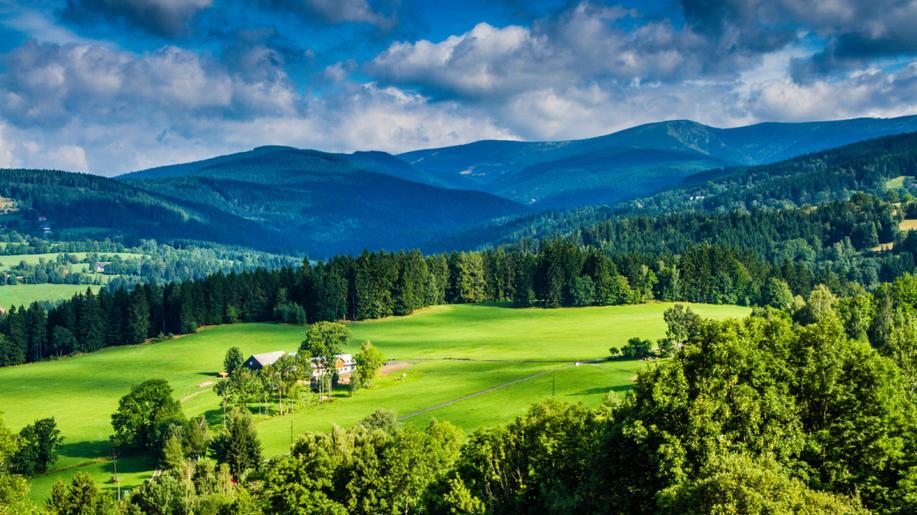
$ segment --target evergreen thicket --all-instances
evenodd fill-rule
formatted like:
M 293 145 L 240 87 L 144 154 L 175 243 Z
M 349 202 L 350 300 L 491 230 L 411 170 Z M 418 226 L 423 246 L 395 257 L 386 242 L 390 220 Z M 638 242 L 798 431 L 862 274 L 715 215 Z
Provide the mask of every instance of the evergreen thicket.
M 758 210 L 750 213 L 696 214 L 623 218 L 584 228 L 567 238 L 543 242 L 534 250 L 515 247 L 427 256 L 418 252 L 365 252 L 357 256 L 339 256 L 315 264 L 305 261 L 301 267 L 214 274 L 199 280 L 104 289 L 95 295 L 90 291 L 53 306 L 36 304 L 12 309 L 0 319 L 0 365 L 12 365 L 118 345 L 138 343 L 163 335 L 189 334 L 202 326 L 231 323 L 271 321 L 300 324 L 307 322 L 368 319 L 408 314 L 424 306 L 447 303 L 510 302 L 516 306 L 556 307 L 639 303 L 650 299 L 786 307 L 797 296 L 807 296 L 817 283 L 845 296 L 870 289 L 915 269 L 917 234 L 899 232 L 897 225 L 909 205 L 896 206 L 875 197 L 859 194 L 847 201 L 827 203 L 816 209 Z M 896 242 L 892 251 L 874 252 L 871 246 L 888 241 Z

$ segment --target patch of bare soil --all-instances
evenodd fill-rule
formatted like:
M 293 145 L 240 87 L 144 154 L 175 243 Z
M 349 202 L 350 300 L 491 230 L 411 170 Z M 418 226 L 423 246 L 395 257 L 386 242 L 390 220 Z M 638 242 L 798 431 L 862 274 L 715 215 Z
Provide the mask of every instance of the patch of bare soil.
M 379 374 L 384 376 L 390 374 L 403 370 L 410 367 L 412 363 L 405 361 L 394 361 L 387 363 L 379 370 Z

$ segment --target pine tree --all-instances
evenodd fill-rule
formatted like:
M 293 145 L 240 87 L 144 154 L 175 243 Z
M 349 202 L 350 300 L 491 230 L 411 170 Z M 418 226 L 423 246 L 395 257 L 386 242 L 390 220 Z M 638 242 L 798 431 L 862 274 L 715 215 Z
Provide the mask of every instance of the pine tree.
M 92 292 L 91 289 L 87 289 L 86 294 L 82 296 L 79 308 L 78 319 L 78 350 L 81 352 L 93 352 L 103 347 L 105 343 L 105 324 L 103 318 L 103 314 L 97 298 Z
M 150 311 L 145 289 L 142 287 L 136 287 L 130 295 L 127 312 L 127 322 L 126 326 L 127 338 L 127 343 L 141 343 L 148 337 L 150 326 Z

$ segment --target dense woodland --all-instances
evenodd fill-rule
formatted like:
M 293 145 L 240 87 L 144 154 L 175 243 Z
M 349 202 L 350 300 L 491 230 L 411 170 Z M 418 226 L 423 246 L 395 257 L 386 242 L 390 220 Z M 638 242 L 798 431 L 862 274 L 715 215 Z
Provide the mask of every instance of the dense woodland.
M 913 336 L 917 321 L 917 277 L 906 275 L 871 292 L 839 299 L 825 287 L 814 288 L 805 302 L 785 309 L 762 308 L 745 320 L 706 321 L 694 316 L 667 316 L 668 337 L 681 345 L 674 357 L 647 368 L 636 377 L 634 389 L 622 400 L 612 394 L 598 409 L 546 400 L 507 426 L 480 429 L 467 436 L 447 422 L 433 422 L 423 430 L 399 426 L 392 412 L 377 412 L 350 428 L 301 435 L 289 454 L 263 462 L 255 426 L 247 412 L 232 410 L 220 431 L 210 431 L 203 419 L 185 419 L 167 383 L 151 379 L 126 393 L 111 421 L 122 446 L 133 442 L 159 452 L 163 473 L 118 503 L 99 489 L 87 475 L 78 475 L 68 484 L 58 482 L 44 508 L 51 513 L 622 513 L 907 513 L 917 509 L 917 358 Z M 23 451 L 60 436 L 36 434 L 38 422 L 14 436 L 0 424 L 0 498 L 22 514 L 33 510 L 26 496 L 26 480 L 12 473 L 23 463 Z M 154 433 L 140 432 L 136 423 L 149 424 Z M 130 415 L 143 408 L 146 418 Z
M 584 227 L 602 223 L 609 219 L 639 215 L 655 216 L 694 212 L 745 213 L 764 208 L 781 209 L 816 205 L 836 200 L 846 200 L 857 192 L 873 194 L 898 201 L 899 192 L 887 190 L 887 180 L 905 176 L 903 186 L 907 191 L 912 183 L 907 177 L 917 176 L 917 132 L 866 141 L 767 165 L 718 169 L 696 174 L 651 196 L 624 201 L 610 206 L 591 206 L 567 210 L 555 210 L 478 227 L 457 235 L 437 238 L 426 246 L 435 250 L 462 247 L 484 247 L 569 236 Z
M 560 307 L 635 303 L 656 300 L 786 306 L 797 296 L 806 296 L 816 284 L 823 284 L 839 294 L 848 295 L 868 290 L 914 269 L 917 235 L 899 232 L 897 224 L 908 205 L 897 206 L 860 193 L 848 201 L 823 204 L 816 209 L 757 210 L 750 213 L 714 214 L 677 214 L 654 218 L 639 215 L 584 228 L 568 239 L 543 242 L 535 249 L 513 248 L 424 256 L 419 252 L 365 252 L 357 257 L 343 256 L 297 268 L 218 273 L 199 280 L 109 288 L 96 294 L 87 292 L 50 308 L 36 304 L 14 309 L 0 319 L 0 364 L 9 365 L 142 341 L 162 335 L 193 333 L 198 326 L 251 321 L 288 321 L 300 318 L 289 314 L 303 310 L 308 321 L 369 319 L 408 314 L 423 306 L 445 303 L 510 302 L 517 306 Z M 869 249 L 885 240 L 897 242 L 893 251 L 875 252 Z

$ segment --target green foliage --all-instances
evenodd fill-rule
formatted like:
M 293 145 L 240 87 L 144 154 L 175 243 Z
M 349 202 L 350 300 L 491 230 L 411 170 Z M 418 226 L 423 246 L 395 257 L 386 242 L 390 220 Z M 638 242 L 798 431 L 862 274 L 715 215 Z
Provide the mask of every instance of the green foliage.
M 869 513 L 856 500 L 838 495 L 811 489 L 801 480 L 787 476 L 785 471 L 772 460 L 756 460 L 746 456 L 730 454 L 723 457 L 716 457 L 703 467 L 698 476 L 661 492 L 659 500 L 662 513 L 734 513 L 738 514 L 799 513 L 846 514 Z
M 251 471 L 257 471 L 261 466 L 261 445 L 250 414 L 237 408 L 233 408 L 224 420 L 223 430 L 210 442 L 214 456 L 219 463 L 227 465 L 234 477 L 241 477 Z
M 223 363 L 223 369 L 227 374 L 231 375 L 237 371 L 243 364 L 245 359 L 241 351 L 238 347 L 234 346 L 227 350 Z
M 252 402 L 259 400 L 264 392 L 264 385 L 260 377 L 245 367 L 239 367 L 228 378 L 220 381 L 215 387 L 215 391 L 222 399 L 223 405 L 227 404 L 233 406 L 242 407 Z
M 914 430 L 913 405 L 906 397 L 897 367 L 863 343 L 848 340 L 837 318 L 828 317 L 804 328 L 792 327 L 784 317 L 752 318 L 743 321 L 703 322 L 698 333 L 674 359 L 640 374 L 632 396 L 614 412 L 614 421 L 597 456 L 598 473 L 608 489 L 594 494 L 599 505 L 614 505 L 625 511 L 654 511 L 659 492 L 669 489 L 696 501 L 706 493 L 721 495 L 704 501 L 767 510 L 766 501 L 751 494 L 761 480 L 788 492 L 785 501 L 850 511 L 857 506 L 842 499 L 813 496 L 792 479 L 772 477 L 777 472 L 802 481 L 816 489 L 862 499 L 867 509 L 892 510 L 905 494 L 901 481 L 917 460 L 917 449 L 909 435 Z M 716 461 L 734 452 L 760 463 L 741 472 L 738 465 Z M 730 473 L 737 483 L 729 488 Z M 778 465 L 765 464 L 772 457 Z
M 782 310 L 789 310 L 793 304 L 793 294 L 789 286 L 785 280 L 775 277 L 771 277 L 765 284 L 764 290 L 762 292 L 762 298 L 763 304 Z
M 361 346 L 360 351 L 353 355 L 356 363 L 356 375 L 359 381 L 359 387 L 366 387 L 370 386 L 378 371 L 385 363 L 384 357 L 381 351 L 377 348 L 369 341 L 365 341 Z
M 10 469 L 13 468 L 15 459 L 20 447 L 20 441 L 6 426 L 1 416 L 0 419 L 0 515 L 16 515 L 37 513 L 29 498 L 29 482 L 21 476 L 10 473 Z
M 463 447 L 454 472 L 440 488 L 447 493 L 441 501 L 447 506 L 440 507 L 452 510 L 474 509 L 479 512 L 482 505 L 487 513 L 574 513 L 586 500 L 579 497 L 582 486 L 588 483 L 590 475 L 590 463 L 597 449 L 598 437 L 603 427 L 601 414 L 576 405 L 569 405 L 549 400 L 533 406 L 527 414 L 506 427 L 478 431 L 471 435 Z
M 185 455 L 182 443 L 182 438 L 181 431 L 173 431 L 170 435 L 166 437 L 162 450 L 162 461 L 165 467 L 169 469 L 176 469 L 182 466 L 185 462 Z
M 142 513 L 161 514 L 203 513 L 208 514 L 231 513 L 256 513 L 252 511 L 232 511 L 240 497 L 238 490 L 234 488 L 231 474 L 225 465 L 216 466 L 212 460 L 204 459 L 194 462 L 183 462 L 180 467 L 165 471 L 157 478 L 134 490 L 128 500 L 129 507 L 137 509 Z
M 458 455 L 461 432 L 449 424 L 434 422 L 423 432 L 412 429 L 403 429 L 386 432 L 359 424 L 346 431 L 336 428 L 329 434 L 307 433 L 300 438 L 290 455 L 277 459 L 265 473 L 263 494 L 270 511 L 281 513 L 306 512 L 341 513 L 404 513 L 420 510 L 429 486 L 443 478 Z
M 837 302 L 837 298 L 826 285 L 817 285 L 812 291 L 807 299 L 804 307 L 795 314 L 795 319 L 802 324 L 811 324 L 836 319 L 838 315 L 834 308 Z
M 637 337 L 635 337 L 628 340 L 628 341 L 620 350 L 621 354 L 628 359 L 643 359 L 651 356 L 654 345 L 650 340 Z
M 59 482 L 55 483 L 51 496 L 45 506 L 47 512 L 56 515 L 109 515 L 114 512 L 114 501 L 109 495 L 100 491 L 88 474 L 78 473 L 74 477 L 69 485 Z
M 336 372 L 335 361 L 342 348 L 348 341 L 351 335 L 350 329 L 346 325 L 335 322 L 316 322 L 309 327 L 306 340 L 302 342 L 300 349 L 301 353 L 317 359 L 324 381 L 330 380 L 331 376 Z
M 266 391 L 277 396 L 280 408 L 280 415 L 284 414 L 284 401 L 287 400 L 287 411 L 292 411 L 294 405 L 299 396 L 302 384 L 308 384 L 312 374 L 311 361 L 305 353 L 296 356 L 284 355 L 271 365 L 261 370 L 260 376 Z
M 666 338 L 677 343 L 684 343 L 698 333 L 699 328 L 701 321 L 701 317 L 692 311 L 690 308 L 680 304 L 678 304 L 666 310 L 663 315 L 667 327 L 666 334 Z
M 274 307 L 274 318 L 277 322 L 296 325 L 305 325 L 307 320 L 304 308 L 300 305 L 287 301 Z
M 209 446 L 210 436 L 208 425 L 205 416 L 199 416 L 188 420 L 182 432 L 182 446 L 184 454 L 194 459 L 198 459 L 205 456 Z
M 131 392 L 120 399 L 118 409 L 112 416 L 112 425 L 115 432 L 113 439 L 117 445 L 142 447 L 156 452 L 163 447 L 164 439 L 168 436 L 170 426 L 184 424 L 184 419 L 179 401 L 172 398 L 172 389 L 164 379 L 151 379 L 131 388 Z
M 400 429 L 400 424 L 398 423 L 396 414 L 392 410 L 377 409 L 362 419 L 358 424 L 369 430 L 380 430 L 389 434 L 393 434 Z
M 24 427 L 20 432 L 19 436 L 20 446 L 12 460 L 11 467 L 14 472 L 28 476 L 32 476 L 46 472 L 56 460 L 56 450 L 63 440 L 54 418 L 44 418 L 36 421 L 32 424 Z

